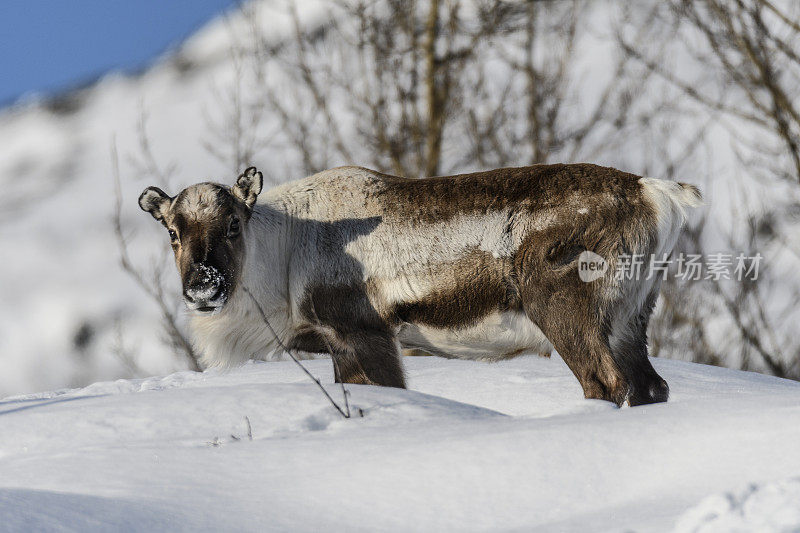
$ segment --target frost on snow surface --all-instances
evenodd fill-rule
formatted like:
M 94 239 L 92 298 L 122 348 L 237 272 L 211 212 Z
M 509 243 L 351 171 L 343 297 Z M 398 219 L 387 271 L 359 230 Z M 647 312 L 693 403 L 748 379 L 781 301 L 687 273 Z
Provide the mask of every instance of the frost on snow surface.
M 178 373 L 166 377 L 98 383 L 85 388 L 13 397 L 0 401 L 0 531 L 157 531 L 323 531 L 509 531 L 705 531 L 796 531 L 800 526 L 800 384 L 776 378 L 674 361 L 653 360 L 671 386 L 672 396 L 667 404 L 618 409 L 608 403 L 583 399 L 579 385 L 559 357 L 548 359 L 529 357 L 493 364 L 426 357 L 405 358 L 411 390 L 348 385 L 353 408 L 365 415 L 344 421 L 292 362 L 252 363 L 228 372 Z M 330 360 L 304 362 L 338 400 L 342 392 L 332 381 Z

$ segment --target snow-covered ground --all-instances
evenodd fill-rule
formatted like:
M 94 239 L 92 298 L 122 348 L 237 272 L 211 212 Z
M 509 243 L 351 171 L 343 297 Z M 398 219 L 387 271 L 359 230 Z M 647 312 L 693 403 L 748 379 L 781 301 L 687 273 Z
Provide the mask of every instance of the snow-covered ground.
M 796 531 L 800 526 L 800 384 L 756 374 L 659 359 L 652 362 L 671 385 L 672 397 L 668 404 L 618 409 L 606 402 L 583 400 L 579 385 L 556 355 L 551 359 L 528 357 L 492 364 L 425 357 L 405 359 L 411 391 L 348 385 L 353 407 L 365 415 L 344 421 L 292 362 L 251 363 L 231 371 L 183 372 L 160 378 L 99 383 L 85 388 L 9 398 L 0 403 L 0 530 L 137 531 L 169 530 L 416 531 L 478 530 L 561 531 L 670 531 L 728 531 L 733 530 Z M 341 390 L 332 384 L 329 360 L 304 362 L 338 400 Z

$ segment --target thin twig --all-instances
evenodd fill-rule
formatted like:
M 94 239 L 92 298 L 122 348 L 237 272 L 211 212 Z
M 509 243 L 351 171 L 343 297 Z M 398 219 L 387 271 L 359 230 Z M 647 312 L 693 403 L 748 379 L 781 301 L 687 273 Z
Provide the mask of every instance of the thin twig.
M 177 318 L 167 303 L 160 276 L 160 270 L 154 271 L 152 281 L 148 282 L 141 271 L 134 266 L 129 256 L 127 239 L 124 234 L 121 217 L 122 207 L 122 193 L 119 166 L 119 159 L 115 139 L 112 139 L 111 148 L 112 175 L 114 180 L 115 208 L 112 222 L 119 250 L 120 265 L 131 278 L 157 305 L 161 313 L 165 328 L 170 341 L 184 356 L 193 371 L 202 371 L 199 359 L 190 342 L 177 325 Z
M 348 417 L 350 417 L 350 409 L 348 397 L 349 393 L 344 386 L 344 382 L 341 377 L 341 374 L 338 363 L 331 345 L 325 335 L 321 335 L 333 362 L 335 375 L 341 386 L 345 408 Z M 313 302 L 311 300 L 311 311 L 316 324 L 320 327 L 321 323 L 316 312 Z
M 247 287 L 243 285 L 242 289 L 249 297 L 257 309 L 263 321 L 274 337 L 278 344 L 303 371 L 318 387 L 333 406 L 344 418 L 350 418 L 349 413 L 346 413 L 330 395 L 318 379 L 305 368 L 286 345 L 282 342 L 277 333 L 269 322 L 263 309 Z
M 244 418 L 246 422 L 247 426 L 247 435 L 249 440 L 252 441 L 253 439 L 252 425 L 248 416 L 245 416 Z

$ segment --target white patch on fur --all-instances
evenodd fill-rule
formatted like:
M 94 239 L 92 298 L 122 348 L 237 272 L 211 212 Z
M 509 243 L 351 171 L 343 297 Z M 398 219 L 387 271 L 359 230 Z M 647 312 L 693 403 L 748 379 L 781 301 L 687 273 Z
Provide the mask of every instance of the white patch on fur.
M 523 312 L 496 312 L 489 315 L 475 325 L 466 328 L 456 329 L 435 328 L 423 325 L 410 325 L 403 328 L 400 334 L 400 340 L 405 345 L 427 349 L 436 353 L 464 359 L 483 360 L 500 360 L 523 352 L 538 353 L 551 353 L 553 346 L 538 327 Z
M 686 189 L 677 182 L 653 178 L 640 178 L 639 182 L 642 186 L 644 199 L 650 204 L 656 215 L 656 223 L 657 243 L 651 252 L 655 261 L 661 261 L 671 252 L 687 219 L 687 209 L 702 205 L 701 199 L 690 189 Z M 630 329 L 631 319 L 640 312 L 648 296 L 659 291 L 662 276 L 658 273 L 649 278 L 651 257 L 646 256 L 640 272 L 640 279 L 627 285 L 629 292 L 624 299 L 625 307 L 617 310 L 612 322 L 610 342 L 613 351 L 617 350 L 620 342 L 627 338 L 634 338 L 639 333 Z
M 488 253 L 495 259 L 511 257 L 519 244 L 519 238 L 508 230 L 508 215 L 504 210 L 480 216 L 460 216 L 446 222 L 427 224 L 417 222 L 406 227 L 384 224 L 378 225 L 374 230 L 361 233 L 345 246 L 346 253 L 360 264 L 362 281 L 370 281 L 377 284 L 389 304 L 422 299 L 437 289 L 437 271 L 446 270 L 448 264 L 462 259 L 466 253 L 477 250 Z
M 194 215 L 197 219 L 212 218 L 218 215 L 219 209 L 217 199 L 217 187 L 211 184 L 201 183 L 186 189 L 187 193 L 182 199 L 184 203 L 184 211 L 188 214 Z
M 201 361 L 205 367 L 219 367 L 226 368 L 238 365 L 250 359 L 268 360 L 274 357 L 279 345 L 246 294 L 237 290 L 235 297 L 229 300 L 221 312 L 216 314 L 193 315 L 191 321 L 194 337 L 194 346 L 201 355 Z M 273 307 L 264 310 L 269 313 L 268 321 L 285 343 L 288 339 L 287 322 L 281 311 L 284 307 Z
M 375 269 L 381 269 L 388 261 L 398 267 L 413 263 L 423 265 L 458 260 L 467 250 L 476 249 L 503 257 L 510 257 L 519 243 L 514 243 L 512 234 L 507 231 L 508 215 L 506 211 L 499 211 L 480 215 L 463 215 L 446 222 L 426 224 L 419 222 L 409 222 L 407 227 L 384 224 L 379 225 L 375 230 L 359 236 L 346 245 L 346 252 L 354 256 L 375 260 Z M 373 248 L 384 243 L 389 244 L 392 255 L 386 254 L 387 249 L 380 246 L 377 254 L 371 253 Z
M 658 228 L 658 245 L 655 252 L 659 260 L 664 253 L 670 253 L 687 219 L 687 207 L 699 207 L 703 203 L 691 190 L 687 190 L 677 182 L 652 178 L 640 178 L 639 182 L 643 187 L 644 198 L 655 210 Z

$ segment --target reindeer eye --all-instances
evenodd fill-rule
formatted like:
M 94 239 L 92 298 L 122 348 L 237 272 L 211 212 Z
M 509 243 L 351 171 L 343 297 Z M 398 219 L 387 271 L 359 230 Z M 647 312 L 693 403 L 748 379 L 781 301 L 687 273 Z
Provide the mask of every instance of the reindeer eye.
M 173 243 L 178 241 L 178 237 L 177 233 L 173 230 L 170 229 L 169 231 L 169 235 L 171 240 Z
M 233 217 L 231 220 L 228 231 L 228 236 L 231 237 L 238 235 L 240 231 L 240 222 L 237 217 Z

